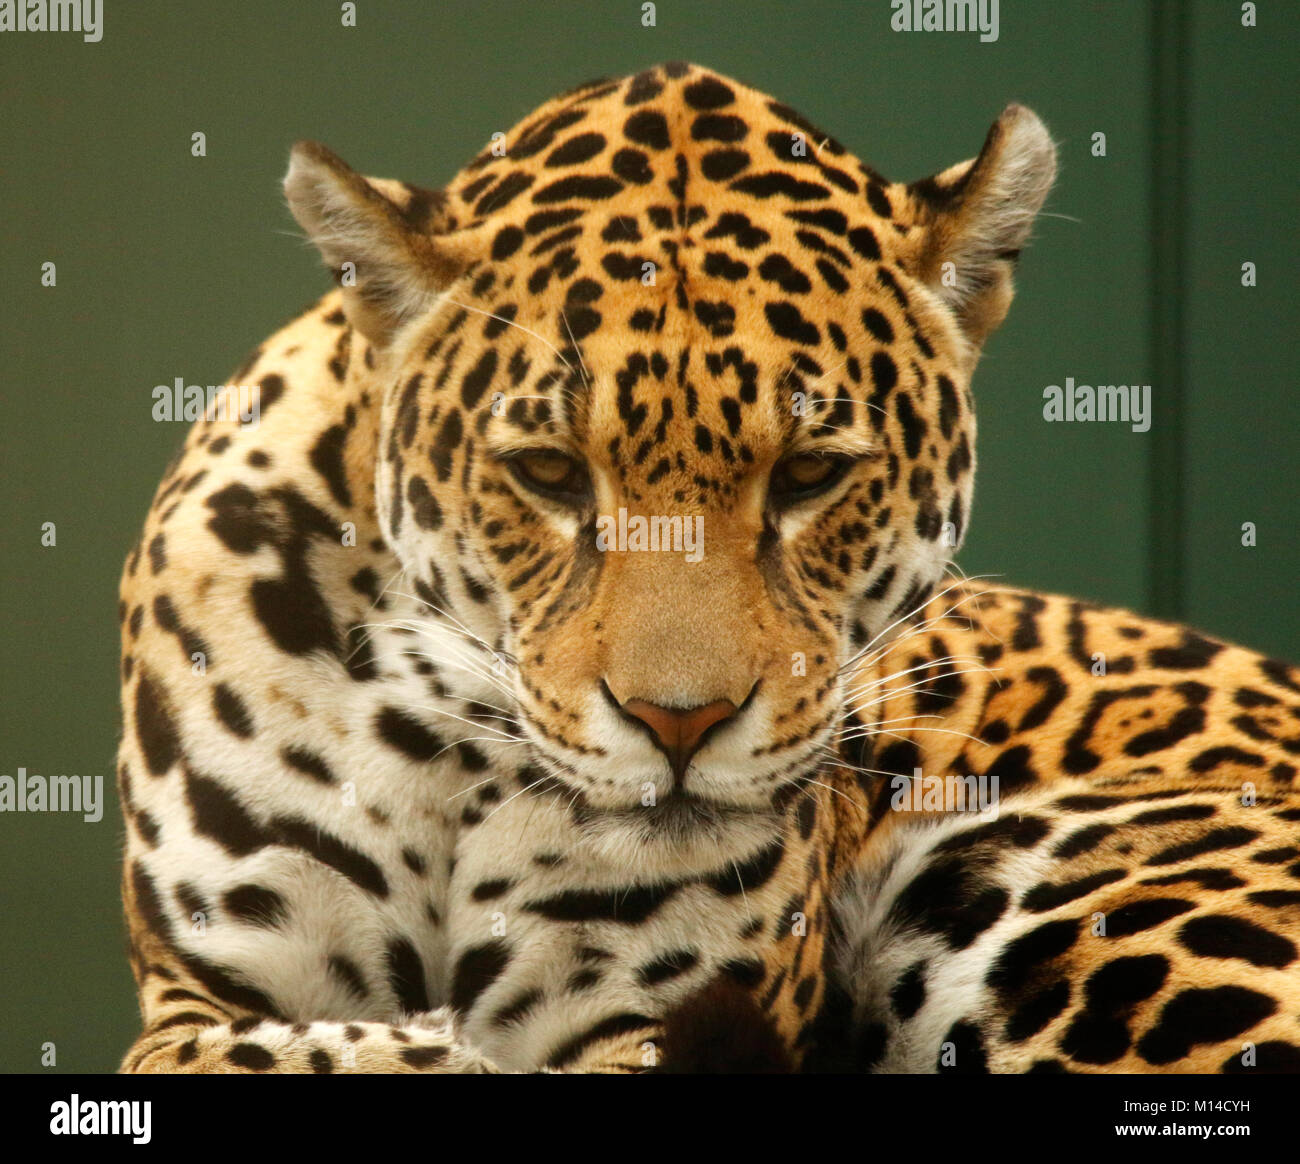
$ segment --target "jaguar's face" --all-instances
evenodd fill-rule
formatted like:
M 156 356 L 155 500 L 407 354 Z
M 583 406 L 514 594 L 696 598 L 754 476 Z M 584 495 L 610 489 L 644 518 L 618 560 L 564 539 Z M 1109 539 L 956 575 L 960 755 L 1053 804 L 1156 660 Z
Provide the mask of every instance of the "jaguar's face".
M 853 652 L 927 594 L 949 552 L 940 528 L 949 514 L 960 524 L 970 474 L 944 471 L 957 442 L 969 442 L 969 415 L 953 387 L 953 423 L 930 434 L 911 466 L 895 394 L 909 390 L 919 427 L 925 394 L 908 373 L 884 385 L 884 362 L 913 364 L 905 338 L 887 347 L 866 332 L 860 317 L 888 319 L 884 293 L 856 297 L 835 311 L 847 345 L 791 349 L 752 327 L 718 340 L 679 313 L 672 288 L 637 289 L 618 312 L 651 308 L 667 321 L 662 335 L 639 337 L 598 328 L 559 356 L 535 339 L 563 307 L 543 300 L 520 308 L 493 348 L 466 353 L 444 377 L 444 363 L 421 361 L 457 308 L 444 305 L 397 381 L 421 386 L 391 409 L 398 454 L 381 495 L 402 561 L 444 595 L 437 601 L 514 661 L 508 672 L 521 724 L 546 764 L 593 811 L 676 819 L 688 804 L 702 820 L 715 810 L 769 811 L 780 789 L 818 762 L 838 728 Z M 463 382 L 490 349 L 497 367 L 473 409 L 466 408 Z M 515 386 L 507 369 L 515 351 L 534 366 Z M 465 321 L 457 335 L 477 337 L 483 321 Z M 692 277 L 695 293 L 719 292 L 704 278 Z M 401 437 L 410 414 L 418 416 L 409 446 Z M 620 289 L 605 287 L 596 301 L 604 306 Z
M 387 388 L 376 497 L 385 534 L 437 619 L 450 620 L 483 648 L 469 667 L 509 709 L 540 761 L 598 832 L 674 837 L 772 816 L 788 791 L 830 754 L 848 705 L 871 704 L 854 686 L 854 660 L 926 599 L 963 534 L 971 491 L 973 423 L 967 386 L 979 343 L 1007 308 L 1010 260 L 1050 182 L 1051 144 L 1032 113 L 1008 111 L 977 160 L 913 187 L 889 185 L 825 139 L 826 162 L 779 156 L 797 116 L 734 83 L 688 77 L 678 94 L 657 83 L 654 108 L 627 114 L 649 87 L 559 102 L 513 135 L 503 159 L 481 158 L 450 186 L 440 229 L 412 232 L 391 209 L 359 231 L 375 195 L 330 157 L 314 154 L 288 182 L 299 220 L 327 240 L 349 226 L 376 258 L 349 309 L 382 353 L 375 375 Z M 1034 205 L 1010 227 L 1000 221 L 1017 190 Z M 759 163 L 768 168 L 749 185 L 729 179 Z M 723 167 L 712 138 L 731 141 Z M 331 263 L 346 251 L 322 244 Z

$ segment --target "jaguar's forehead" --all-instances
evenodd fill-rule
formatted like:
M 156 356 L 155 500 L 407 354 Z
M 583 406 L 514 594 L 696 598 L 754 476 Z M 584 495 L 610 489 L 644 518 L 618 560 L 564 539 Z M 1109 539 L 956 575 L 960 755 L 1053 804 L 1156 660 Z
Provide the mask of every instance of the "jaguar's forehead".
M 501 407 L 480 417 L 480 432 L 499 443 L 568 442 L 661 476 L 686 454 L 736 468 L 798 444 L 861 446 L 871 419 L 918 351 L 929 358 L 946 342 L 906 274 L 919 230 L 911 192 L 887 181 L 786 105 L 694 65 L 667 65 L 620 80 L 592 83 L 543 106 L 466 167 L 447 190 L 455 227 L 483 232 L 489 253 L 472 268 L 426 346 L 438 359 L 467 369 L 466 403 L 480 403 L 473 386 L 501 394 Z

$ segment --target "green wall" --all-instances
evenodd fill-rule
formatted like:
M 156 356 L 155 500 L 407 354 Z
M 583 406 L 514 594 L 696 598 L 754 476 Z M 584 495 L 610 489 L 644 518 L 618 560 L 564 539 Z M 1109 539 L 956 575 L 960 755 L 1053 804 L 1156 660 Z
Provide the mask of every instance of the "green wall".
M 119 825 L 111 788 L 117 728 L 116 577 L 181 428 L 152 422 L 150 389 L 162 381 L 221 382 L 255 343 L 325 289 L 324 275 L 283 207 L 277 186 L 293 139 L 318 137 L 364 171 L 438 185 L 487 140 L 549 96 L 588 78 L 681 57 L 701 62 L 780 96 L 892 178 L 917 178 L 973 154 L 1003 103 L 1019 99 L 1042 114 L 1061 145 L 1061 180 L 1022 267 L 1019 300 L 975 377 L 982 436 L 974 527 L 961 565 L 973 572 L 1173 615 L 1273 654 L 1299 659 L 1296 387 L 1286 337 L 1295 333 L 1296 141 L 1292 113 L 1300 4 L 1263 3 L 1260 29 L 1242 29 L 1236 0 L 1167 3 L 1001 0 L 999 40 L 983 45 L 974 34 L 891 33 L 889 0 L 792 3 L 664 0 L 650 29 L 635 1 L 533 3 L 484 0 L 457 5 L 359 0 L 359 27 L 342 29 L 334 0 L 107 1 L 103 42 L 85 45 L 76 35 L 0 34 L 0 401 L 5 486 L 0 772 L 102 774 L 109 802 L 99 825 L 67 817 L 0 815 L 0 1070 L 39 1071 L 41 1044 L 56 1044 L 58 1070 L 110 1070 L 134 1035 L 136 1020 L 117 900 Z M 1041 389 L 1070 375 L 1086 383 L 1152 383 L 1154 420 L 1147 434 L 1113 424 L 1045 424 Z M 1241 262 L 1258 263 L 1258 288 L 1240 286 Z M 190 156 L 190 133 L 207 134 L 208 157 Z M 43 261 L 57 263 L 57 287 L 38 285 Z M 1243 521 L 1258 524 L 1258 547 L 1240 546 Z M 40 526 L 56 522 L 57 546 L 40 546 Z M 1107 133 L 1106 158 L 1090 154 L 1094 131 Z

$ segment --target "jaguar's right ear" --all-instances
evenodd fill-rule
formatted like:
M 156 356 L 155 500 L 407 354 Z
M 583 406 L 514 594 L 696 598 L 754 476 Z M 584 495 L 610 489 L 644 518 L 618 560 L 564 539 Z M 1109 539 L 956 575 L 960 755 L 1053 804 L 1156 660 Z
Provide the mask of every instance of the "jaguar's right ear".
M 298 142 L 293 148 L 284 187 L 291 212 L 313 241 L 343 289 L 344 309 L 351 323 L 377 347 L 384 348 L 401 324 L 425 311 L 468 265 L 463 246 L 437 233 L 448 226 L 444 195 L 393 181 L 366 179 L 325 147 L 315 142 Z

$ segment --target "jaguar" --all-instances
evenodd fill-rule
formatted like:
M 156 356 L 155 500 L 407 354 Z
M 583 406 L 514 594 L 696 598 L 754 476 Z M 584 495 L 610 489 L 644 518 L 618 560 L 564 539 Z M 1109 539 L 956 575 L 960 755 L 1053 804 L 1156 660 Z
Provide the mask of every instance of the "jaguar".
M 338 286 L 255 350 L 168 468 L 121 578 L 123 899 L 144 1028 L 122 1063 L 124 1072 L 1235 1072 L 1300 1070 L 1300 670 L 1169 622 L 963 577 L 951 563 L 969 525 L 975 458 L 972 376 L 984 342 L 1007 315 L 1017 261 L 1056 176 L 1056 147 L 1033 111 L 1009 104 L 974 157 L 911 184 L 889 181 L 783 103 L 695 64 L 670 63 L 558 96 L 494 141 L 440 191 L 361 175 L 320 144 L 295 145 L 284 185 L 289 206 Z M 609 529 L 660 531 L 655 553 Z M 233 394 L 251 386 L 258 407 L 242 417 Z

